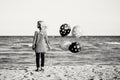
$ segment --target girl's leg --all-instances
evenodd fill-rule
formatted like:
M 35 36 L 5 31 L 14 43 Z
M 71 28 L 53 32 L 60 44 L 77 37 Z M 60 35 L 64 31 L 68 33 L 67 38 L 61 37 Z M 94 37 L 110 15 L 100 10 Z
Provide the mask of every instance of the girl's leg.
M 45 53 L 43 51 L 41 54 L 41 68 L 44 67 L 45 59 Z
M 40 67 L 39 63 L 40 57 L 39 58 L 40 54 L 41 53 L 36 53 L 36 64 L 37 70 L 36 71 L 40 70 L 39 69 L 39 65 Z

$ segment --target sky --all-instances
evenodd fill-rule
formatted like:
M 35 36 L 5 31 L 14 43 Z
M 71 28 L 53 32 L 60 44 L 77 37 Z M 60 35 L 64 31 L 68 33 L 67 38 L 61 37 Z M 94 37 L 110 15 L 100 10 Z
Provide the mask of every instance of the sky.
M 79 25 L 81 29 L 82 33 L 82 35 L 120 35 L 120 0 L 0 0 L 0 35 L 32 35 L 35 33 L 33 32 L 37 30 L 37 21 L 40 20 L 44 20 L 47 26 L 47 34 L 50 35 L 60 35 L 59 33 L 59 29 L 62 24 L 67 23 L 70 25 L 71 29 L 76 25 Z

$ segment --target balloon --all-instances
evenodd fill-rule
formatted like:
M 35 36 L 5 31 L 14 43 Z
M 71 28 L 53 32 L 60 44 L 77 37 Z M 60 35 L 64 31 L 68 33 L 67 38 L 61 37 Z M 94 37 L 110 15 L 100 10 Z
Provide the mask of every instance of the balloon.
M 64 50 L 68 50 L 70 45 L 71 45 L 71 42 L 69 41 L 63 41 L 60 46 L 62 46 L 60 47 Z
M 76 42 L 74 42 L 69 46 L 69 50 L 74 53 L 80 52 L 81 48 L 80 43 Z
M 69 25 L 65 23 L 66 24 L 62 24 L 60 27 L 60 31 L 59 29 L 60 34 L 62 37 L 66 36 L 70 33 L 71 29 Z
M 74 37 L 79 38 L 82 34 L 81 28 L 77 25 L 78 26 L 74 26 L 72 30 L 72 37 Z

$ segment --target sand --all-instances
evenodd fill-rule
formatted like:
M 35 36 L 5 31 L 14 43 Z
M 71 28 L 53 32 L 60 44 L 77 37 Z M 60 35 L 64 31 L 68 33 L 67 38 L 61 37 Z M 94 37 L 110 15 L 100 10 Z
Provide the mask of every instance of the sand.
M 45 66 L 44 69 L 46 71 L 42 71 L 36 72 L 35 69 L 35 65 L 27 66 L 23 65 L 13 66 L 15 65 L 10 66 L 4 65 L 5 67 L 0 69 L 0 80 L 120 80 L 120 65 L 88 65 L 72 66 Z

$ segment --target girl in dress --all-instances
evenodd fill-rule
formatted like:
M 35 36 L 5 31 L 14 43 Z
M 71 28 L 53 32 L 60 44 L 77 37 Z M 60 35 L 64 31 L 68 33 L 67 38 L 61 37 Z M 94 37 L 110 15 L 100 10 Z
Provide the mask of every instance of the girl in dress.
M 43 66 L 44 68 L 45 58 L 45 54 L 47 51 L 47 46 L 50 51 L 50 46 L 48 41 L 48 37 L 46 31 L 46 26 L 43 21 L 38 21 L 37 23 L 37 27 L 39 30 L 40 31 L 35 31 L 33 39 L 33 43 L 32 48 L 35 52 L 36 56 L 36 67 L 37 67 L 36 71 L 39 71 L 39 67 L 40 67 L 40 71 L 44 71 Z M 41 62 L 39 65 L 40 57 L 41 58 Z

